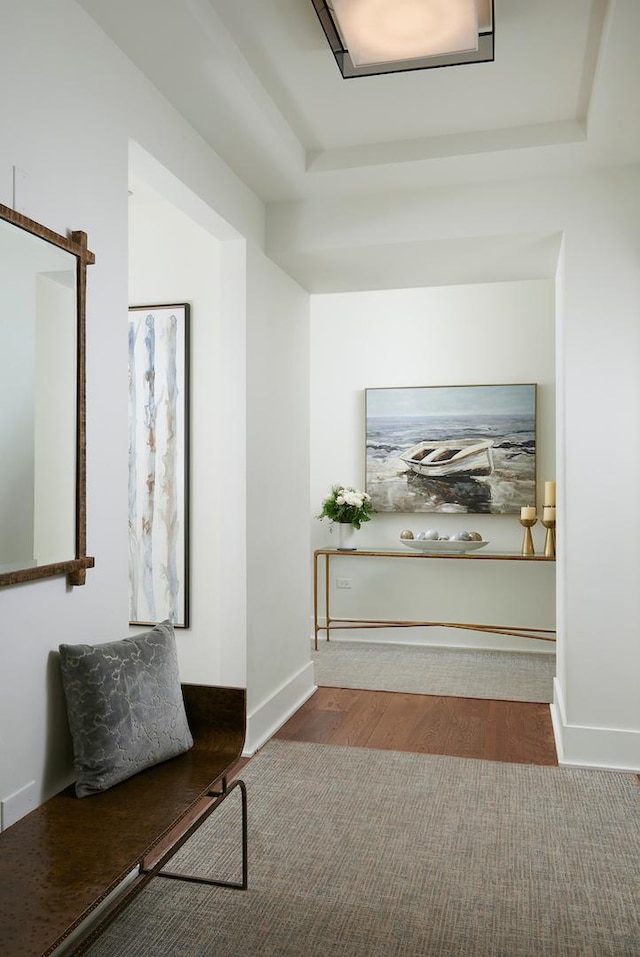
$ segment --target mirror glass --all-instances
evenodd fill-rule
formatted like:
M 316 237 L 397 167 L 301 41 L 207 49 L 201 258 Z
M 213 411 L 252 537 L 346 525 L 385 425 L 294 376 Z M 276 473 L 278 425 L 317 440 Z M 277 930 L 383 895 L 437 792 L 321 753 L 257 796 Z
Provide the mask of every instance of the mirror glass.
M 0 205 L 0 503 L 0 586 L 67 573 L 71 584 L 83 584 L 85 569 L 94 565 L 85 553 L 84 317 L 86 265 L 94 260 L 86 245 L 86 234 L 75 231 L 68 240 L 9 208 Z
M 5 221 L 0 221 L 0 451 L 4 468 L 0 471 L 0 571 L 6 571 L 75 558 L 76 382 L 76 258 L 72 254 Z

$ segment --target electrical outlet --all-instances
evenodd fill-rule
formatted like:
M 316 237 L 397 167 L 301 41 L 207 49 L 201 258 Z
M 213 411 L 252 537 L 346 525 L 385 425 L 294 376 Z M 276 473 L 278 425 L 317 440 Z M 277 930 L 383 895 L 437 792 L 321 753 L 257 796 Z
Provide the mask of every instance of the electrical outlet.
M 350 589 L 352 586 L 352 580 L 347 578 L 336 578 L 336 587 L 340 589 Z

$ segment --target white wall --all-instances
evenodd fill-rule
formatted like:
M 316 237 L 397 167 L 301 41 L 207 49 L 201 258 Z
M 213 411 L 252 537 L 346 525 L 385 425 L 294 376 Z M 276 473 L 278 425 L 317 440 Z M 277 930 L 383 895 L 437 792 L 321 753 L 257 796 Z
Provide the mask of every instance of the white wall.
M 640 554 L 634 544 L 639 528 L 637 477 L 640 466 L 640 435 L 635 424 L 639 402 L 640 276 L 637 253 L 640 243 L 640 167 L 630 166 L 569 177 L 546 178 L 377 196 L 281 206 L 270 221 L 270 246 L 284 262 L 290 253 L 308 269 L 346 249 L 360 265 L 355 281 L 375 289 L 375 278 L 367 267 L 370 250 L 393 248 L 395 258 L 418 243 L 446 244 L 451 256 L 459 246 L 462 256 L 468 238 L 497 237 L 502 251 L 526 236 L 543 238 L 563 235 L 557 275 L 557 385 L 558 399 L 556 474 L 558 485 L 558 652 L 560 664 L 553 713 L 560 756 L 563 762 L 640 769 L 640 701 L 637 676 L 640 672 L 639 607 Z M 611 471 L 594 468 L 594 453 L 604 447 L 614 453 Z
M 193 206 L 212 211 L 229 227 L 221 253 L 221 268 L 233 285 L 220 289 L 221 311 L 229 320 L 220 331 L 221 351 L 218 368 L 224 394 L 219 415 L 224 418 L 221 435 L 211 434 L 211 443 L 222 442 L 237 469 L 234 479 L 244 506 L 245 389 L 244 384 L 246 295 L 264 287 L 261 266 L 265 208 L 72 0 L 7 0 L 3 6 L 3 56 L 0 66 L 0 84 L 12 94 L 0 99 L 0 202 L 11 206 L 13 165 L 30 174 L 31 189 L 26 198 L 26 213 L 57 231 L 84 229 L 97 262 L 88 269 L 87 312 L 87 550 L 97 561 L 84 587 L 70 588 L 62 577 L 0 590 L 0 643 L 4 652 L 0 676 L 0 800 L 4 800 L 28 784 L 30 800 L 40 801 L 71 779 L 71 754 L 56 653 L 60 642 L 103 642 L 129 633 L 127 566 L 127 252 L 129 160 L 132 140 L 143 149 L 134 152 L 139 169 L 144 167 L 144 151 L 159 161 L 167 179 L 176 178 L 189 188 Z M 218 515 L 216 552 L 224 548 L 219 589 L 224 594 L 211 635 L 246 634 L 245 512 L 232 507 Z M 234 641 L 212 652 L 208 667 L 236 680 L 246 674 Z M 274 643 L 271 621 L 264 619 L 253 670 L 260 671 L 260 656 L 269 661 Z M 273 300 L 252 296 L 252 322 L 277 311 Z M 293 500 L 290 513 L 303 527 L 309 522 L 307 489 L 303 501 Z M 284 570 L 296 580 L 299 555 L 282 558 Z M 244 243 L 248 238 L 257 244 L 248 270 Z M 181 638 L 183 670 L 195 671 Z M 249 512 L 247 521 L 259 527 L 262 518 Z M 304 325 L 304 308 L 290 305 Z M 266 679 L 261 686 L 262 698 L 271 693 Z M 11 805 L 16 816 L 25 808 Z M 207 567 L 197 572 L 207 578 Z
M 249 265 L 256 280 L 247 299 L 247 539 L 248 589 L 247 595 L 249 718 L 248 740 L 251 750 L 260 745 L 282 723 L 283 715 L 293 712 L 314 690 L 313 673 L 309 658 L 308 612 L 310 599 L 309 564 L 310 547 L 308 514 L 309 474 L 309 298 L 307 293 L 250 246 Z
M 191 517 L 189 530 L 190 600 L 190 628 L 176 630 L 179 660 L 184 680 L 200 683 L 246 686 L 246 632 L 244 627 L 222 631 L 219 610 L 225 601 L 223 568 L 225 559 L 224 543 L 218 535 L 219 515 L 225 508 L 225 485 L 230 479 L 229 456 L 219 438 L 224 432 L 224 395 L 220 370 L 224 363 L 221 305 L 221 242 L 168 201 L 136 202 L 135 187 L 129 217 L 129 292 L 131 305 L 187 302 L 190 306 L 190 392 L 189 411 L 190 431 L 189 494 Z M 227 647 L 223 667 L 222 644 Z M 244 601 L 244 585 L 240 591 L 240 600 Z
M 191 302 L 191 627 L 177 632 L 180 663 L 185 680 L 248 686 L 247 752 L 256 749 L 314 688 L 307 641 L 309 582 L 300 554 L 308 555 L 308 397 L 309 351 L 308 295 L 267 261 L 256 246 L 249 246 L 248 268 L 254 281 L 246 304 L 247 324 L 241 343 L 246 349 L 246 371 L 242 369 L 241 395 L 237 383 L 224 374 L 239 346 L 224 340 L 232 324 L 222 296 L 228 279 L 222 260 L 225 246 L 170 202 L 132 203 L 130 210 L 130 303 Z M 241 581 L 227 573 L 231 550 L 247 538 L 247 571 Z M 230 429 L 242 429 L 247 461 L 237 459 L 231 446 Z M 221 612 L 233 588 L 239 589 L 234 612 L 225 620 Z M 246 439 L 242 422 L 246 376 Z M 282 532 L 284 515 L 287 538 L 283 549 Z M 286 504 L 280 500 L 286 487 Z
M 562 291 L 561 362 L 563 403 L 562 468 L 559 500 L 564 606 L 563 632 L 566 642 L 563 671 L 557 682 L 554 715 L 561 753 L 566 761 L 640 768 L 640 642 L 637 635 L 640 618 L 640 554 L 633 543 L 640 528 L 640 511 L 637 476 L 640 468 L 640 434 L 636 426 L 640 399 L 640 271 L 637 264 L 640 241 L 640 168 L 634 167 L 591 178 L 588 197 L 573 206 L 565 236 Z M 604 475 L 593 467 L 593 447 L 604 447 L 615 460 Z
M 312 296 L 311 434 L 312 438 L 311 497 L 314 514 L 335 481 L 365 487 L 364 389 L 370 388 L 515 383 L 537 383 L 537 467 L 538 504 L 542 503 L 544 480 L 555 479 L 555 357 L 554 286 L 550 280 Z M 550 564 L 374 560 L 332 559 L 331 592 L 332 614 L 358 618 L 420 619 L 548 628 L 555 628 L 555 567 Z M 403 548 L 398 541 L 400 530 L 435 528 L 447 536 L 463 528 L 480 532 L 494 550 L 519 551 L 523 537 L 518 516 L 379 512 L 357 534 L 357 547 Z M 456 645 L 549 653 L 555 649 L 550 642 L 454 629 L 410 629 L 333 632 L 335 638 Z M 313 525 L 313 547 L 336 545 L 327 520 Z M 537 553 L 544 549 L 544 528 L 539 524 L 533 531 Z M 350 578 L 351 590 L 335 590 L 335 577 Z

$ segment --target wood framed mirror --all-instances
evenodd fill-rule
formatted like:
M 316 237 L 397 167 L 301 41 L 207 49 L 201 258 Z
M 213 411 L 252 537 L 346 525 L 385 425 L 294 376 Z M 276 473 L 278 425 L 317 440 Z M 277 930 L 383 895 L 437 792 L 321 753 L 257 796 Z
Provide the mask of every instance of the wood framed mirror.
M 74 231 L 66 238 L 8 207 L 0 205 L 0 452 L 0 587 L 67 574 L 70 585 L 84 585 L 87 568 L 94 567 L 94 559 L 86 555 L 86 430 L 85 345 L 86 267 L 95 261 L 84 232 Z

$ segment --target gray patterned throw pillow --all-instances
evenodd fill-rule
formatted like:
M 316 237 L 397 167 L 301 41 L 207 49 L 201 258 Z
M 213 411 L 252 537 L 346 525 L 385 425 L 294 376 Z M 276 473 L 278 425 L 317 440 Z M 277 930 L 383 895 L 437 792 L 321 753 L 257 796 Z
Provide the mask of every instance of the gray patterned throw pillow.
M 105 790 L 146 768 L 175 756 L 189 749 L 193 743 L 185 712 L 180 684 L 173 626 L 170 621 L 164 621 L 148 631 L 133 637 L 98 645 L 59 645 L 60 659 L 70 729 L 73 741 L 77 796 L 84 797 Z

